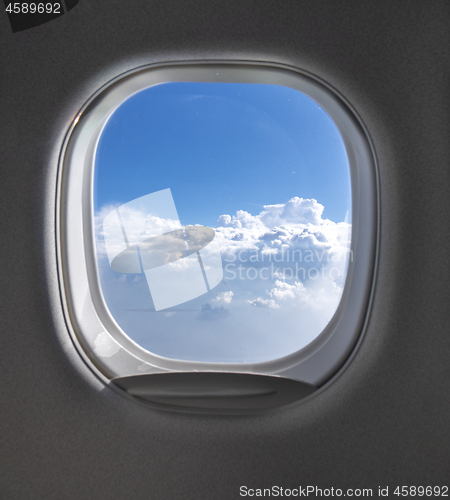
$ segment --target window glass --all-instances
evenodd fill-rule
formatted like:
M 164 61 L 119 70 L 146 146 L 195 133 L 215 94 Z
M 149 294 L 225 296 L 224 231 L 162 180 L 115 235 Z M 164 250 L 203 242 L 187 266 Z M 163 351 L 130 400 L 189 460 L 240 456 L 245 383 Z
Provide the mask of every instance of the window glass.
M 293 353 L 309 344 L 321 333 L 334 314 L 342 295 L 350 252 L 351 222 L 351 193 L 349 164 L 343 140 L 334 122 L 312 99 L 297 90 L 275 85 L 224 83 L 164 83 L 144 90 L 127 99 L 110 117 L 99 140 L 95 162 L 94 200 L 97 266 L 102 292 L 109 311 L 124 333 L 140 346 L 157 355 L 174 359 L 226 363 L 267 361 Z

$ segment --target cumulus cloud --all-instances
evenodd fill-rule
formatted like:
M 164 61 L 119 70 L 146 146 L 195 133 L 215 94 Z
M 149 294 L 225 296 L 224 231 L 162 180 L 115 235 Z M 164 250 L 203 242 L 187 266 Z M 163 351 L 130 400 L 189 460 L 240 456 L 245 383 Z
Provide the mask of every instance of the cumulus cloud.
M 320 309 L 324 306 L 336 306 L 340 298 L 342 290 L 334 281 L 325 282 L 322 280 L 318 286 L 307 286 L 301 282 L 297 282 L 290 284 L 280 280 L 275 280 L 275 287 L 265 292 L 271 299 L 265 299 L 258 297 L 255 301 L 251 301 L 252 305 L 263 307 L 267 304 L 267 307 L 276 308 L 280 307 L 280 304 L 284 304 L 300 306 L 301 308 Z
M 265 206 L 257 216 L 239 209 L 235 215 L 224 214 L 219 217 L 215 231 L 221 250 L 226 280 L 233 281 L 233 291 L 221 292 L 209 300 L 214 303 L 230 304 L 233 299 L 238 299 L 240 289 L 245 288 L 253 297 L 240 298 L 254 307 L 278 308 L 294 299 L 299 303 L 317 307 L 321 289 L 324 297 L 329 294 L 334 296 L 342 291 L 350 245 L 351 224 L 344 222 L 337 223 L 322 218 L 324 206 L 313 199 L 295 197 L 284 203 Z M 144 214 L 128 208 L 122 215 L 130 228 L 135 228 L 131 239 L 141 239 L 156 232 L 173 230 L 180 226 L 178 221 L 164 220 L 150 214 Z M 103 236 L 106 228 L 101 225 L 106 215 L 117 207 L 110 205 L 102 209 L 95 217 L 96 230 L 98 237 L 98 254 L 104 253 Z M 176 266 L 182 268 L 187 264 L 184 258 L 176 261 Z M 235 279 L 247 282 L 238 284 Z
M 322 220 L 321 218 L 324 208 L 325 207 L 313 199 L 306 199 L 295 197 L 284 204 L 268 205 L 264 207 L 264 211 L 259 216 L 266 227 L 272 227 L 285 224 L 320 224 Z
M 337 223 L 321 218 L 324 207 L 313 199 L 293 198 L 285 204 L 265 206 L 260 214 L 253 216 L 247 212 L 239 211 L 233 216 L 223 215 L 219 218 L 216 230 L 216 234 L 221 245 L 222 254 L 226 262 L 233 262 L 237 259 L 241 262 L 251 262 L 254 266 L 259 262 L 269 261 L 280 262 L 292 262 L 296 260 L 307 264 L 314 262 L 324 264 L 331 262 L 338 263 L 346 262 L 349 250 L 351 225 L 345 222 Z
M 160 350 L 154 350 L 149 340 L 149 349 L 158 354 L 170 356 L 175 341 L 167 342 L 167 332 L 177 332 L 177 342 L 191 346 L 198 341 L 198 350 L 203 352 L 209 342 L 221 344 L 220 353 L 214 351 L 215 360 L 227 360 L 228 352 L 237 350 L 244 359 L 267 359 L 291 353 L 307 344 L 321 332 L 335 312 L 342 294 L 350 246 L 351 224 L 344 222 L 337 223 L 323 218 L 324 206 L 313 199 L 295 197 L 285 203 L 264 206 L 260 213 L 255 215 L 239 209 L 235 214 L 224 214 L 219 217 L 215 228 L 216 240 L 220 246 L 224 279 L 220 287 L 198 297 L 180 308 L 176 314 L 169 312 L 152 316 L 152 335 L 160 335 Z M 100 273 L 105 296 L 112 313 L 130 337 L 145 347 L 147 340 L 153 338 L 148 332 L 148 320 L 144 313 L 136 313 L 131 310 L 152 308 L 151 294 L 144 275 L 128 275 L 129 279 L 112 271 L 104 249 L 102 220 L 115 206 L 104 207 L 95 218 Z M 129 219 L 129 225 L 136 228 L 135 234 L 137 239 L 144 233 L 150 235 L 152 228 L 160 228 L 159 222 L 147 217 L 148 223 L 142 225 L 142 214 L 139 214 L 140 226 Z M 266 354 L 252 358 L 256 341 Z M 179 259 L 173 266 L 182 270 L 187 264 L 186 259 Z M 168 221 L 167 229 L 176 229 L 175 222 Z M 213 337 L 211 326 L 208 322 L 214 322 Z
M 241 210 L 234 215 L 225 214 L 219 217 L 216 232 L 222 251 L 226 279 L 231 281 L 242 280 L 241 286 L 251 297 L 245 297 L 245 302 L 250 306 L 275 310 L 293 306 L 308 310 L 326 310 L 328 317 L 336 309 L 343 289 L 348 258 L 351 258 L 350 249 L 351 224 L 344 222 L 336 223 L 322 217 L 324 206 L 313 199 L 294 198 L 283 204 L 267 205 L 257 216 Z M 239 289 L 235 284 L 235 292 Z
M 125 204 L 120 207 L 120 215 L 122 224 L 126 228 L 128 244 L 133 245 L 149 238 L 173 231 L 182 227 L 178 219 L 163 218 L 129 207 Z M 123 238 L 121 230 L 117 235 L 117 225 L 112 223 L 108 223 L 108 216 L 115 212 L 119 205 L 106 205 L 96 214 L 94 219 L 95 231 L 97 236 L 98 252 L 106 255 L 106 250 L 105 241 L 108 241 L 109 251 L 115 255 L 120 253 Z M 117 250 L 113 247 L 118 245 Z
M 281 307 L 272 299 L 263 299 L 262 297 L 258 297 L 257 299 L 248 301 L 251 305 L 255 307 L 264 308 L 278 309 Z
M 322 214 L 325 207 L 313 199 L 306 199 L 295 197 L 283 204 L 265 205 L 263 210 L 259 215 L 253 216 L 246 211 L 238 210 L 235 216 L 225 215 L 220 216 L 217 223 L 218 227 L 250 228 L 259 227 L 271 228 L 282 225 L 291 224 L 295 225 L 302 224 L 312 224 L 316 225 L 322 223 Z
M 151 214 L 147 214 L 137 210 L 129 208 L 122 206 L 120 211 L 122 222 L 127 232 L 127 237 L 130 245 L 141 242 L 142 240 L 173 231 L 181 228 L 180 221 L 168 218 L 162 218 Z
M 212 299 L 212 302 L 223 302 L 227 304 L 231 303 L 234 293 L 231 291 L 227 291 L 225 292 L 220 292 L 217 296 L 216 298 Z

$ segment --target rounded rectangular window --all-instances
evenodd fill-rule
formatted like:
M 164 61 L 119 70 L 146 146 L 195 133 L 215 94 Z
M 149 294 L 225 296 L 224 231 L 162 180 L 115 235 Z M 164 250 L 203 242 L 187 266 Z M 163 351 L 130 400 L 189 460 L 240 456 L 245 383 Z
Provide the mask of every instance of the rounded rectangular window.
M 344 288 L 351 237 L 351 193 L 349 164 L 343 140 L 335 123 L 317 103 L 300 91 L 279 85 L 241 83 L 179 83 L 162 83 L 141 91 L 123 102 L 109 118 L 100 136 L 95 159 L 94 207 L 97 262 L 102 292 L 111 315 L 126 335 L 143 348 L 162 357 L 202 362 L 251 363 L 277 359 L 302 349 L 322 332 L 336 311 Z
M 368 140 L 353 112 L 332 91 L 312 78 L 286 68 L 261 65 L 223 63 L 174 65 L 151 67 L 124 75 L 97 93 L 76 121 L 65 149 L 60 190 L 62 275 L 68 312 L 77 342 L 92 363 L 110 378 L 169 371 L 222 371 L 276 375 L 318 386 L 332 375 L 348 356 L 360 333 L 369 302 L 375 255 L 376 229 L 376 184 L 374 164 Z

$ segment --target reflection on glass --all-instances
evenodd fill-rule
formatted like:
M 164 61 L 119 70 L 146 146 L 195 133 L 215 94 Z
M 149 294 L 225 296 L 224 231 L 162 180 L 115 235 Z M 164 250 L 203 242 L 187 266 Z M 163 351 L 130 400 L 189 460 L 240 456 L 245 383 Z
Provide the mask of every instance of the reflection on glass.
M 95 219 L 98 269 L 103 294 L 112 316 L 127 335 L 144 348 L 158 355 L 176 359 L 216 362 L 256 362 L 279 358 L 305 347 L 321 333 L 335 312 L 342 294 L 350 252 L 351 220 L 351 198 L 349 165 L 342 139 L 336 126 L 325 112 L 307 96 L 291 88 L 255 84 L 169 83 L 145 90 L 125 101 L 110 118 L 103 132 L 97 149 L 95 173 Z

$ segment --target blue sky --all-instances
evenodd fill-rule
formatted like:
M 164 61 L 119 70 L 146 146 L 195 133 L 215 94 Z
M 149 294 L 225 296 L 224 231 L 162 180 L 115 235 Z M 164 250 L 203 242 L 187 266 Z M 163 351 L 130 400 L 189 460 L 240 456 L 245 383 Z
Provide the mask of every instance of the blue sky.
M 244 210 L 254 215 L 260 213 L 264 205 L 286 202 L 293 197 L 314 198 L 326 207 L 323 216 L 336 222 L 343 221 L 349 206 L 350 186 L 347 158 L 342 140 L 336 126 L 325 112 L 310 98 L 296 90 L 280 86 L 255 84 L 184 83 L 168 83 L 152 87 L 131 97 L 117 109 L 105 127 L 97 150 L 96 165 L 95 200 L 96 211 L 108 203 L 121 204 L 152 192 L 171 188 L 182 224 L 202 224 L 214 227 L 218 217 L 223 214 L 234 214 L 238 210 Z
M 128 99 L 115 111 L 105 127 L 97 148 L 94 191 L 96 220 L 98 268 L 104 297 L 113 316 L 124 332 L 141 346 L 158 355 L 177 359 L 223 362 L 254 362 L 276 358 L 296 352 L 317 337 L 334 314 L 342 294 L 351 233 L 351 214 L 345 223 L 347 211 L 351 211 L 349 167 L 344 145 L 338 129 L 326 113 L 306 95 L 286 87 L 258 84 L 168 83 L 145 90 Z M 154 210 L 145 221 L 131 207 L 121 213 L 122 230 L 118 230 L 119 219 L 111 209 L 142 197 L 169 189 L 182 225 L 203 225 L 215 228 L 214 239 L 207 248 L 218 245 L 218 265 L 224 276 L 210 290 L 172 306 L 160 307 L 157 303 L 161 296 L 154 286 L 168 287 L 167 297 L 173 299 L 185 284 L 192 291 L 194 281 L 185 280 L 183 265 L 187 265 L 188 258 L 156 268 L 164 275 L 161 279 L 149 274 L 123 274 L 113 270 L 111 258 L 105 254 L 106 241 L 121 240 L 123 230 L 140 244 L 153 230 L 150 224 L 157 224 Z M 180 274 L 168 279 L 164 273 L 170 268 Z M 169 288 L 180 277 L 178 289 Z M 108 213 L 112 223 L 105 222 Z M 317 257 L 308 260 L 308 253 Z

